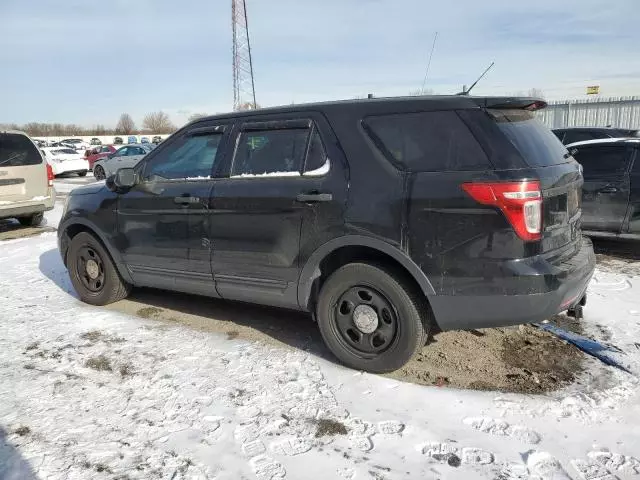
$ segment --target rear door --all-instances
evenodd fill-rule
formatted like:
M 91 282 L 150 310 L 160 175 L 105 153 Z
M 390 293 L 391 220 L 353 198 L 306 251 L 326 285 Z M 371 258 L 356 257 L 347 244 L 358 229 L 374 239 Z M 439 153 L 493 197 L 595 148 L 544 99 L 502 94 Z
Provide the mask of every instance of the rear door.
M 46 167 L 42 155 L 36 146 L 26 135 L 17 133 L 0 133 L 0 208 L 15 202 L 28 201 L 35 197 L 43 197 L 48 195 L 48 183 Z
M 625 220 L 629 202 L 630 190 L 630 178 L 629 171 L 632 149 L 623 143 L 614 143 L 612 144 L 588 145 L 578 147 L 574 157 L 583 167 L 584 182 L 583 191 L 583 226 L 584 230 L 605 231 L 615 233 L 620 233 Z
M 306 113 L 283 116 L 263 116 L 244 120 L 237 125 L 227 162 L 229 177 L 215 180 L 210 203 L 211 210 L 210 233 L 213 253 L 212 268 L 218 293 L 225 298 L 250 301 L 292 308 L 298 308 L 297 291 L 300 269 L 300 259 L 326 240 L 341 222 L 346 195 L 346 175 L 337 155 L 330 153 L 335 141 L 325 119 L 320 114 Z

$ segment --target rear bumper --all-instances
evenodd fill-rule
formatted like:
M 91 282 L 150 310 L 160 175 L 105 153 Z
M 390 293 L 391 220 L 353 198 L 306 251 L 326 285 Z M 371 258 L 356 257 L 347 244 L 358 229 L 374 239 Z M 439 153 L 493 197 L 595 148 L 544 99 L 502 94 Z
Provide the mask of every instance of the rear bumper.
M 52 210 L 54 206 L 56 196 L 54 188 L 49 186 L 47 197 L 36 197 L 33 199 L 26 201 L 19 201 L 8 203 L 4 203 L 0 202 L 0 218 L 13 218 L 22 216 L 26 216 L 46 211 Z
M 548 291 L 543 292 L 502 295 L 498 294 L 477 296 L 449 295 L 437 295 L 429 298 L 437 324 L 441 330 L 470 329 L 515 325 L 541 321 L 578 304 L 584 295 L 595 268 L 595 257 L 591 242 L 588 238 L 583 238 L 578 250 L 573 256 L 555 265 L 541 257 L 530 263 L 524 278 L 513 278 L 514 283 L 531 284 L 526 277 L 545 278 L 550 288 Z
M 58 163 L 50 163 L 55 176 L 65 173 L 70 173 L 85 172 L 89 170 L 89 162 L 84 159 L 80 160 L 69 160 Z

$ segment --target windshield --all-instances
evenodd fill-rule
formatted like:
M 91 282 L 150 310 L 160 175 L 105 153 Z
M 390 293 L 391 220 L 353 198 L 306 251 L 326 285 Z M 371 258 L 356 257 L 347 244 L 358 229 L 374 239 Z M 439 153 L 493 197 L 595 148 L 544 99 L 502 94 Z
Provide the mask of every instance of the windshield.
M 535 118 L 533 113 L 522 110 L 488 110 L 498 126 L 520 153 L 530 167 L 541 167 L 565 163 L 571 160 L 567 150 L 554 133 Z

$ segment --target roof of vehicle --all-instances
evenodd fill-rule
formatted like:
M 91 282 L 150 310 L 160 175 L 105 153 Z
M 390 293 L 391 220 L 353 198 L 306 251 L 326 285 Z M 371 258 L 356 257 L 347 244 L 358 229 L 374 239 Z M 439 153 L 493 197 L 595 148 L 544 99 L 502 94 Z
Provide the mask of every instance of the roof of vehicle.
M 583 126 L 579 127 L 571 127 L 555 128 L 551 130 L 556 131 L 609 131 L 614 130 L 633 131 L 638 129 L 629 128 L 613 127 L 609 126 L 605 127 L 594 127 Z
M 386 97 L 378 97 L 362 99 L 354 99 L 289 105 L 225 113 L 199 118 L 189 124 L 209 120 L 234 118 L 264 114 L 303 112 L 337 110 L 372 105 L 387 105 L 402 108 L 412 104 L 427 106 L 431 109 L 437 108 L 445 110 L 450 109 L 473 109 L 481 107 L 488 108 L 523 108 L 529 105 L 538 104 L 538 109 L 546 107 L 547 103 L 540 99 L 529 97 L 492 97 L 457 95 L 426 95 L 422 96 Z
M 572 147 L 590 145 L 604 144 L 621 143 L 635 143 L 640 144 L 640 138 L 629 137 L 629 138 L 622 137 L 620 138 L 611 138 L 597 139 L 577 142 L 566 145 L 567 148 Z
M 47 151 L 56 150 L 67 149 L 71 149 L 68 147 L 66 147 L 62 145 L 62 146 L 44 147 L 43 147 L 40 149 Z M 74 151 L 75 153 L 75 150 Z
M 0 133 L 9 134 L 18 134 L 28 136 L 25 132 L 16 130 L 0 130 Z

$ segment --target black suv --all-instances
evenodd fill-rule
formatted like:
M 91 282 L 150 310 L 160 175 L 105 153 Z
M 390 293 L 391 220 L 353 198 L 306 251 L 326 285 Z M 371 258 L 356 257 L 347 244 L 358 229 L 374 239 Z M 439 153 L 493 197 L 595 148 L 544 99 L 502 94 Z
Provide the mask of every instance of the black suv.
M 553 133 L 561 140 L 563 144 L 567 145 L 578 142 L 600 139 L 613 138 L 638 137 L 640 136 L 640 131 L 632 129 L 625 129 L 606 127 L 573 127 L 569 128 L 553 129 Z
M 434 330 L 469 329 L 539 321 L 566 309 L 580 308 L 595 262 L 592 246 L 580 233 L 580 190 L 583 181 L 580 168 L 556 137 L 533 117 L 532 110 L 546 105 L 534 99 L 437 96 L 352 101 L 290 106 L 209 117 L 192 122 L 159 145 L 134 168 L 121 169 L 104 183 L 77 188 L 70 194 L 59 230 L 59 250 L 80 298 L 91 304 L 103 305 L 126 297 L 132 286 L 153 287 L 313 312 L 327 346 L 345 365 L 380 373 L 402 367 L 423 345 Z

